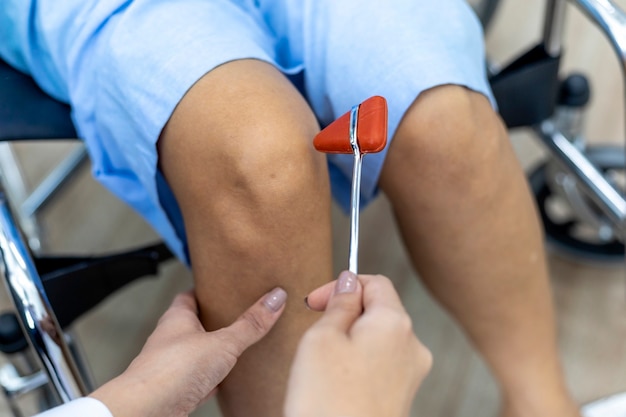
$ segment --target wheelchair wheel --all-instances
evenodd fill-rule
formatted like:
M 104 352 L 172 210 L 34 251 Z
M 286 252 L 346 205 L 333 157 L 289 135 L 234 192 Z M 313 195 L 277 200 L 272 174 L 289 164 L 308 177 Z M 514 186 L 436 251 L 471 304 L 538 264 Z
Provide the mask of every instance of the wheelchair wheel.
M 598 262 L 624 262 L 625 247 L 595 204 L 580 192 L 574 182 L 574 196 L 570 188 L 569 195 L 562 190 L 562 184 L 566 181 L 575 181 L 572 176 L 546 162 L 534 169 L 529 176 L 529 181 L 537 203 L 545 231 L 547 243 L 558 252 L 583 260 Z M 617 146 L 590 146 L 585 152 L 590 161 L 619 189 L 626 190 L 625 159 L 624 148 Z
M 468 0 L 468 2 L 472 7 L 475 11 L 481 22 L 483 26 L 486 30 L 493 17 L 499 3 L 499 0 Z

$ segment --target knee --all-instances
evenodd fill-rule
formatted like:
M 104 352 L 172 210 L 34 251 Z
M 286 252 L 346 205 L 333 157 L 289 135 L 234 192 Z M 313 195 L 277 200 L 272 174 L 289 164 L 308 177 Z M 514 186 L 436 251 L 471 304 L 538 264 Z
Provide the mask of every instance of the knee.
M 493 175 L 503 154 L 507 152 L 509 145 L 506 131 L 498 115 L 492 108 L 487 98 L 482 95 L 458 86 L 444 86 L 423 93 L 413 104 L 406 113 L 397 131 L 390 148 L 387 163 L 392 175 L 394 171 L 402 170 L 401 175 L 405 176 L 411 171 L 425 179 L 450 186 L 458 185 L 464 187 L 488 178 Z
M 298 201 L 307 201 L 328 192 L 328 183 L 326 165 L 323 155 L 316 152 L 312 145 L 313 134 L 272 128 L 256 125 L 252 127 L 240 128 L 229 141 L 223 153 L 224 174 L 222 178 L 226 186 L 226 193 L 245 198 L 249 207 L 258 207 L 275 208 L 279 210 L 295 206 Z
M 237 114 L 227 114 L 223 117 L 217 117 L 210 123 L 203 120 L 193 106 L 191 113 L 197 116 L 180 120 L 172 118 L 158 143 L 160 164 L 174 191 L 185 217 L 202 217 L 208 215 L 218 218 L 232 218 L 234 213 L 254 212 L 257 216 L 284 208 L 296 201 L 310 200 L 312 195 L 329 193 L 328 177 L 324 155 L 316 152 L 312 144 L 313 138 L 319 129 L 314 118 L 290 117 L 288 113 L 268 111 L 247 112 L 244 116 Z M 275 113 L 279 113 L 286 116 L 278 119 Z
M 235 207 L 241 211 L 284 206 L 298 197 L 307 196 L 327 186 L 324 156 L 315 151 L 312 144 L 313 138 L 319 129 L 315 117 L 306 103 L 293 87 L 273 66 L 254 60 L 241 60 L 220 66 L 206 74 L 186 93 L 163 130 L 158 143 L 159 162 L 175 193 L 185 217 L 198 212 L 201 204 L 203 215 L 207 210 L 213 214 L 228 216 L 230 208 Z
M 195 201 L 188 201 L 183 210 L 190 238 L 199 233 L 209 234 L 223 248 L 243 258 L 254 258 L 271 265 L 273 260 L 267 258 L 270 248 L 282 247 L 287 236 L 293 231 L 303 238 L 316 233 L 322 222 L 327 222 L 326 213 L 330 211 L 330 190 L 325 160 L 310 144 L 311 140 L 301 134 L 285 136 L 276 129 L 268 132 L 259 125 L 255 127 L 240 127 L 233 129 L 228 139 L 212 149 L 212 158 L 206 161 L 203 169 L 198 173 L 205 185 L 200 192 L 207 195 L 206 199 L 196 194 Z M 206 226 L 191 227 L 206 224 L 211 228 L 207 231 Z

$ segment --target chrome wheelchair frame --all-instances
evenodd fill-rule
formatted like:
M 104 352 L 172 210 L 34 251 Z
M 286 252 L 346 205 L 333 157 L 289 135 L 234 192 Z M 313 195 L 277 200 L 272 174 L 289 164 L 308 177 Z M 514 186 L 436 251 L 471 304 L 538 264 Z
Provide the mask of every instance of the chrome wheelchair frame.
M 4 340 L 0 347 L 12 360 L 0 370 L 0 385 L 15 416 L 22 415 L 14 400 L 24 393 L 44 386 L 48 387 L 46 406 L 53 405 L 55 401 L 66 402 L 87 394 L 93 387 L 78 350 L 65 329 L 78 317 L 107 296 L 135 279 L 155 273 L 160 263 L 171 258 L 171 253 L 161 244 L 117 255 L 98 257 L 46 257 L 38 254 L 39 243 L 32 215 L 47 202 L 66 177 L 81 165 L 86 156 L 83 149 L 79 149 L 26 204 L 13 207 L 10 196 L 21 192 L 19 188 L 10 191 L 7 176 L 14 168 L 5 168 L 0 196 L 0 269 L 15 309 L 15 315 L 0 320 L 0 339 Z M 531 126 L 550 152 L 550 170 L 569 180 L 551 185 L 584 209 L 582 216 L 585 220 L 609 227 L 613 237 L 623 243 L 626 232 L 626 199 L 588 157 L 586 145 L 579 140 L 579 122 L 585 102 L 568 97 L 560 100 L 559 60 L 562 50 L 566 0 L 547 0 L 543 39 L 540 44 L 508 66 L 491 77 L 492 86 L 503 117 L 509 127 Z M 0 131 L 0 140 L 46 138 L 70 138 L 76 136 L 68 116 L 69 108 L 48 98 L 33 84 L 27 88 L 33 99 L 45 103 L 33 112 L 22 104 L 0 102 L 0 121 L 8 120 L 16 131 Z M 571 0 L 610 40 L 626 78 L 626 14 L 610 0 Z M 21 74 L 4 72 L 0 66 L 0 81 L 11 83 L 28 83 Z M 66 299 L 82 300 L 69 306 L 59 301 L 64 292 Z M 97 291 L 79 283 L 88 279 L 91 285 L 97 282 Z M 15 118 L 24 119 L 24 112 L 28 113 L 25 123 L 13 123 Z M 48 122 L 42 124 L 37 118 L 42 115 Z M 569 111 L 559 112 L 565 106 Z

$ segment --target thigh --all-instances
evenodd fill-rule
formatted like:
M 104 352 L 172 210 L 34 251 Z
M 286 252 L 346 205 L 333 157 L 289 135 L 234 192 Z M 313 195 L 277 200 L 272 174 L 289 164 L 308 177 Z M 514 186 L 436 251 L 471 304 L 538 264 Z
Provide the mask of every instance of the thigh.
M 66 57 L 67 80 L 76 123 L 91 152 L 95 176 L 108 188 L 138 211 L 165 239 L 179 257 L 184 258 L 184 238 L 179 226 L 180 215 L 167 183 L 160 177 L 156 144 L 163 128 L 183 98 L 204 75 L 227 63 L 244 59 L 252 59 L 276 65 L 274 54 L 274 39 L 250 1 L 228 0 L 184 0 L 173 2 L 137 0 L 123 5 L 99 25 L 92 24 L 91 36 L 74 49 L 83 52 Z M 210 96 L 205 99 L 214 104 L 220 100 L 220 96 Z

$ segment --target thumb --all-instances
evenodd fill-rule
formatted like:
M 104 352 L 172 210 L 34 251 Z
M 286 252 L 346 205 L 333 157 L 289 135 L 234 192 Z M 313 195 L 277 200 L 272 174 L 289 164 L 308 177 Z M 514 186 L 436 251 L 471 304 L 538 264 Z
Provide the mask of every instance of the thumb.
M 277 287 L 262 297 L 242 314 L 234 323 L 219 331 L 232 343 L 233 353 L 238 357 L 249 347 L 257 342 L 265 336 L 272 328 L 282 313 L 287 299 L 287 293 L 281 288 Z
M 354 322 L 362 313 L 363 309 L 362 286 L 357 276 L 348 270 L 341 273 L 336 281 L 334 291 L 327 303 L 326 309 L 322 317 L 314 326 L 329 326 L 346 334 Z

